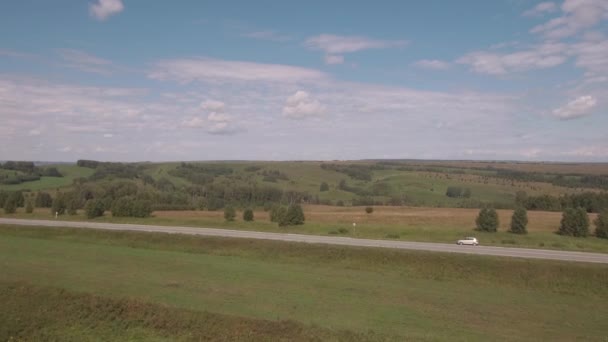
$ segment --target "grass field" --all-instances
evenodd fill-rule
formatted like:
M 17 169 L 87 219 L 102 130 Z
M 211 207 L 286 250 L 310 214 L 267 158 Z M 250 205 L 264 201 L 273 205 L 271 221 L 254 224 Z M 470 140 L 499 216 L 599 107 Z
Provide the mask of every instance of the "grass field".
M 276 162 L 260 161 L 238 162 L 206 162 L 205 164 L 231 168 L 234 172 L 229 175 L 219 176 L 214 179 L 214 184 L 271 186 L 279 189 L 307 193 L 324 201 L 351 203 L 353 199 L 362 197 L 353 192 L 343 190 L 337 185 L 344 179 L 348 185 L 373 194 L 374 187 L 384 186 L 386 191 L 372 196 L 375 201 L 385 202 L 392 198 L 405 199 L 405 204 L 416 206 L 449 207 L 471 207 L 465 203 L 473 201 L 473 206 L 478 207 L 480 202 L 493 204 L 499 207 L 509 207 L 514 204 L 515 196 L 518 191 L 523 191 L 532 196 L 546 194 L 555 196 L 586 191 L 600 191 L 592 188 L 571 188 L 553 185 L 547 182 L 524 182 L 495 177 L 495 169 L 484 169 L 488 167 L 525 171 L 564 173 L 567 171 L 594 174 L 608 171 L 608 164 L 568 164 L 512 163 L 429 161 L 400 162 L 392 167 L 372 171 L 372 181 L 356 180 L 344 173 L 322 168 L 323 162 L 313 161 L 294 161 Z M 60 178 L 43 177 L 39 180 L 12 185 L 0 185 L 0 190 L 13 190 L 26 189 L 32 191 L 44 190 L 53 191 L 59 188 L 71 188 L 74 178 L 90 176 L 95 170 L 74 165 L 59 164 L 54 166 L 65 176 Z M 164 178 L 171 182 L 179 189 L 192 185 L 187 179 L 175 176 L 169 173 L 179 166 L 179 161 L 170 163 L 142 163 L 143 173 L 157 180 Z M 451 186 L 471 189 L 471 199 L 446 197 L 446 189 Z M 288 179 L 279 179 L 274 182 L 265 181 L 262 173 L 266 171 L 278 171 Z M 350 161 L 348 162 L 326 162 L 330 164 L 372 166 L 376 163 L 369 161 Z M 323 181 L 329 184 L 329 191 L 320 191 L 320 185 Z M 399 165 L 411 168 L 413 170 L 399 170 Z M 247 171 L 252 166 L 259 167 L 258 171 Z M 425 167 L 432 167 L 435 171 L 424 171 Z
M 237 220 L 233 222 L 224 222 L 223 211 L 155 211 L 153 217 L 141 219 L 135 218 L 113 218 L 108 212 L 104 217 L 96 218 L 93 222 L 105 222 L 223 228 L 322 235 L 338 235 L 365 238 L 389 239 L 415 241 L 453 243 L 462 237 L 472 235 L 477 237 L 483 245 L 538 248 L 581 251 L 608 252 L 608 240 L 593 237 L 581 238 L 568 237 L 555 234 L 561 220 L 561 213 L 557 212 L 528 211 L 528 235 L 515 235 L 507 232 L 512 214 L 512 210 L 498 210 L 500 225 L 498 233 L 485 233 L 474 231 L 477 209 L 401 207 L 379 206 L 370 214 L 365 213 L 364 207 L 342 207 L 305 205 L 306 224 L 300 226 L 281 228 L 269 221 L 269 213 L 261 210 L 255 211 L 255 222 L 246 222 L 242 221 L 242 213 L 238 211 Z M 1 217 L 48 219 L 54 218 L 48 209 L 38 209 L 32 214 L 24 214 L 22 207 L 17 214 L 12 215 L 0 214 Z M 75 216 L 63 215 L 60 220 L 87 220 L 81 212 Z M 590 220 L 594 220 L 596 214 L 589 214 Z M 356 228 L 351 224 L 356 222 Z M 589 228 L 594 231 L 594 225 Z
M 63 176 L 64 177 L 41 177 L 40 180 L 16 184 L 8 185 L 0 184 L 0 190 L 16 191 L 15 190 L 27 189 L 31 191 L 46 190 L 54 190 L 72 185 L 74 179 L 81 177 L 87 177 L 93 174 L 94 170 L 74 165 L 63 164 L 50 165 L 56 168 Z
M 75 340 L 96 335 L 101 339 L 164 340 L 200 340 L 208 331 L 207 340 L 226 329 L 227 339 L 293 340 L 456 340 L 603 341 L 608 334 L 605 318 L 608 313 L 608 267 L 603 265 L 383 250 L 216 238 L 201 238 L 178 235 L 60 229 L 45 229 L 2 226 L 0 230 L 0 299 L 12 313 L 2 310 L 0 340 L 8 340 L 11 336 L 28 340 L 52 339 Z

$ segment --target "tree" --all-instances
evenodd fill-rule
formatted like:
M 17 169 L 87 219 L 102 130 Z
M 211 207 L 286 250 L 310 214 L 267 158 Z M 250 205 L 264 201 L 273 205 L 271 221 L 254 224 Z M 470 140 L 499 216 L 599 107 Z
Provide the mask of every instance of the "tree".
M 151 202 L 147 200 L 135 200 L 132 205 L 131 215 L 134 217 L 141 217 L 139 218 L 149 217 L 153 211 Z
M 496 232 L 499 224 L 498 216 L 496 211 L 492 208 L 482 208 L 479 213 L 478 218 L 477 216 L 476 223 L 477 229 L 481 231 L 492 232 Z
M 596 227 L 595 233 L 596 237 L 601 238 L 608 239 L 608 210 L 606 210 L 599 214 L 594 223 Z
M 4 207 L 3 206 L 5 214 L 13 214 L 15 213 L 17 208 L 17 204 L 15 199 L 13 196 L 9 196 L 9 198 L 5 200 Z
M 273 222 L 281 222 L 281 221 L 286 214 L 287 210 L 284 206 L 276 205 L 271 209 L 270 214 L 270 221 Z
M 45 192 L 38 192 L 36 196 L 35 202 L 35 206 L 39 208 L 49 208 L 52 206 L 53 200 L 50 194 Z
M 25 209 L 26 213 L 33 213 L 33 209 L 34 209 L 32 202 L 32 200 L 28 200 L 26 203 L 26 205 Z
M 369 214 L 373 213 L 374 209 L 373 207 L 369 206 L 365 208 L 365 212 Z
M 236 212 L 234 208 L 231 206 L 227 206 L 224 210 L 224 217 L 226 221 L 234 221 L 236 216 Z
M 112 216 L 115 217 L 131 217 L 133 209 L 133 198 L 128 196 L 118 198 L 112 202 L 111 208 Z
M 96 217 L 98 217 L 103 216 L 105 209 L 103 201 L 102 201 L 98 199 L 91 199 L 86 202 L 85 207 L 85 211 L 87 218 L 92 219 Z
M 279 226 L 301 225 L 304 224 L 305 219 L 302 207 L 298 204 L 293 204 L 288 207 L 285 214 L 279 221 Z
M 63 194 L 59 193 L 58 193 L 54 200 L 53 200 L 51 208 L 51 215 L 55 215 L 56 212 L 58 215 L 62 215 L 65 213 L 66 209 L 66 202 Z
M 589 221 L 587 213 L 584 208 L 579 207 L 577 208 L 566 208 L 563 212 L 561 223 L 557 233 L 561 235 L 571 236 L 578 237 L 585 237 L 588 235 L 589 227 Z
M 246 221 L 253 221 L 254 219 L 254 214 L 252 209 L 246 209 L 243 214 L 243 220 Z
M 324 182 L 322 182 L 320 186 L 320 190 L 321 192 L 328 191 L 329 191 L 329 187 L 328 183 Z
M 78 206 L 78 202 L 76 199 L 72 198 L 71 198 L 67 200 L 66 206 L 66 210 L 69 215 L 76 215 L 77 213 Z
M 511 233 L 520 234 L 527 234 L 527 225 L 528 221 L 526 208 L 522 207 L 517 207 L 512 215 L 510 231 Z

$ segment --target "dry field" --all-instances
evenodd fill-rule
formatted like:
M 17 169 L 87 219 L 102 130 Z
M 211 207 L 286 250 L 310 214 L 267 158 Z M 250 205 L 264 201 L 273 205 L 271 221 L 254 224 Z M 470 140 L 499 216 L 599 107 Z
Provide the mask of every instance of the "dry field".
M 422 227 L 426 226 L 436 228 L 474 228 L 479 209 L 438 208 L 404 207 L 381 206 L 375 207 L 373 213 L 367 214 L 364 207 L 342 207 L 315 205 L 305 205 L 304 209 L 307 223 L 328 224 L 350 224 L 355 223 L 367 226 L 377 225 L 392 225 L 404 227 Z M 529 224 L 527 229 L 531 232 L 552 232 L 556 230 L 560 223 L 562 212 L 528 211 Z M 175 219 L 212 219 L 223 220 L 223 211 L 155 211 L 154 216 L 158 218 Z M 498 210 L 500 225 L 500 230 L 507 230 L 511 219 L 512 210 Z M 269 222 L 269 214 L 259 209 L 255 214 L 256 222 Z M 590 220 L 595 219 L 595 214 L 590 214 Z

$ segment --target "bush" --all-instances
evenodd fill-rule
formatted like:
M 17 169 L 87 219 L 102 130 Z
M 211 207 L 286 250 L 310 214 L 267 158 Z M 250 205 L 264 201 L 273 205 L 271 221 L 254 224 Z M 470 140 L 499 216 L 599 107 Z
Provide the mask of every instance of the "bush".
M 64 195 L 59 193 L 55 198 L 52 203 L 51 208 L 51 214 L 54 215 L 57 213 L 58 215 L 62 215 L 65 213 L 66 209 L 66 202 L 64 196 Z
M 50 194 L 45 192 L 38 192 L 36 196 L 35 202 L 35 206 L 39 208 L 49 208 L 52 206 L 53 200 Z
M 595 232 L 596 237 L 601 238 L 608 239 L 608 210 L 606 210 L 599 214 L 594 223 L 596 227 Z
M 517 207 L 512 216 L 511 223 L 510 232 L 517 234 L 527 234 L 527 225 L 528 221 L 526 208 L 521 207 Z
M 289 206 L 286 211 L 284 216 L 278 221 L 279 226 L 283 226 L 300 225 L 304 224 L 305 219 L 304 214 L 302 208 L 299 204 L 295 204 Z
M 86 202 L 85 207 L 85 213 L 87 217 L 87 218 L 92 219 L 96 217 L 98 217 L 103 216 L 105 209 L 104 204 L 101 200 L 95 199 L 91 199 Z
M 3 209 L 4 208 L 5 215 L 6 214 L 12 214 L 16 212 L 17 206 L 15 199 L 11 196 L 6 200 L 5 201 Z
M 498 216 L 496 211 L 492 208 L 482 208 L 480 211 L 478 216 L 476 220 L 476 226 L 479 231 L 492 232 L 496 232 L 499 224 Z
M 78 204 L 76 200 L 74 199 L 70 199 L 69 201 L 68 199 L 66 206 L 66 210 L 69 215 L 75 215 L 77 214 Z
M 273 222 L 280 222 L 285 215 L 286 215 L 287 209 L 283 206 L 276 205 L 271 209 L 270 214 L 270 221 Z
M 320 186 L 320 190 L 321 192 L 328 191 L 329 191 L 329 187 L 328 183 L 324 182 L 322 182 Z
M 246 221 L 253 221 L 254 219 L 254 214 L 252 209 L 246 209 L 243 214 L 243 220 Z
M 28 200 L 26 204 L 25 210 L 27 214 L 33 213 L 33 210 L 34 208 L 31 200 Z
M 373 213 L 374 209 L 374 208 L 369 206 L 365 208 L 365 212 L 369 214 Z
M 128 196 L 117 198 L 111 205 L 112 216 L 117 217 L 149 217 L 152 212 L 152 206 L 150 201 L 142 200 L 136 200 L 132 197 Z
M 561 235 L 571 236 L 578 237 L 587 237 L 589 230 L 589 221 L 587 213 L 584 208 L 578 207 L 580 208 L 566 208 L 563 212 L 561 223 L 557 233 Z
M 236 216 L 236 212 L 234 208 L 231 206 L 229 206 L 224 209 L 224 217 L 226 221 L 234 221 Z

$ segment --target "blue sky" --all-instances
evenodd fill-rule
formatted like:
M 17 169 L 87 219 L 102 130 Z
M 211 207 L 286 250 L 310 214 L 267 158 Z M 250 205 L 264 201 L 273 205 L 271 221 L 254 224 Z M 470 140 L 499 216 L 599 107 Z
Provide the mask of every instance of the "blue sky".
M 608 0 L 571 0 L 548 2 L 525 0 L 481 1 L 380 1 L 376 3 L 347 1 L 216 1 L 93 0 L 23 1 L 0 4 L 0 159 L 69 161 L 83 158 L 114 161 L 211 160 L 223 159 L 308 160 L 384 158 L 545 160 L 568 161 L 608 161 Z

